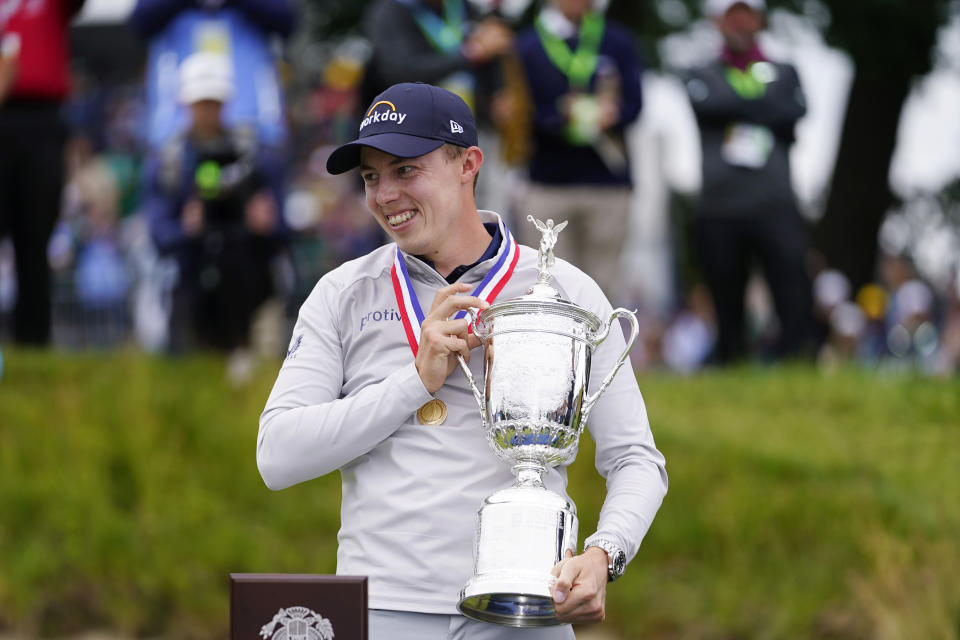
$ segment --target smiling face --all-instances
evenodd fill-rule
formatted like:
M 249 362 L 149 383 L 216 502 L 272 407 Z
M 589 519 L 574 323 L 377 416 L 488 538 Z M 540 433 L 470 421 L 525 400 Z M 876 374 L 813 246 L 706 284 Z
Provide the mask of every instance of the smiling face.
M 380 225 L 405 253 L 429 257 L 442 272 L 441 265 L 446 259 L 455 257 L 461 252 L 471 253 L 472 229 L 478 219 L 472 196 L 472 182 L 483 156 L 478 148 L 472 146 L 454 159 L 444 146 L 416 158 L 401 158 L 370 147 L 362 147 L 360 173 L 364 181 L 366 204 Z

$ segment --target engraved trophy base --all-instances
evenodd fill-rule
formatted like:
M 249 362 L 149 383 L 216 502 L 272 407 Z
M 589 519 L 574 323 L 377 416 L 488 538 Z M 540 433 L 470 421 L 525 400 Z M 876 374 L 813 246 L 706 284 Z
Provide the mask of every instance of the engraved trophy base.
M 458 607 L 462 614 L 475 620 L 515 627 L 538 627 L 562 624 L 556 617 L 552 595 L 552 587 L 555 580 L 550 571 L 569 551 L 576 552 L 578 523 L 573 503 L 560 495 L 536 485 L 516 485 L 495 493 L 486 499 L 478 515 L 475 572 L 461 591 Z

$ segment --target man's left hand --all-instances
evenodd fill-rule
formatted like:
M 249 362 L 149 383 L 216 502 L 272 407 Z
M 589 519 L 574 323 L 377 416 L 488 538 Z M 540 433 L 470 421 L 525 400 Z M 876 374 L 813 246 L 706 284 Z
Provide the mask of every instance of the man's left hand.
M 583 554 L 575 556 L 571 554 L 554 566 L 551 572 L 557 578 L 554 588 L 554 600 L 557 617 L 566 622 L 598 622 L 603 620 L 605 615 L 605 595 L 608 578 L 609 560 L 605 551 L 598 547 L 589 547 Z
M 252 196 L 245 205 L 245 220 L 247 228 L 254 235 L 266 236 L 273 232 L 277 218 L 277 209 L 275 201 L 268 191 L 262 190 Z
M 15 81 L 18 70 L 20 43 L 20 38 L 18 34 L 14 33 L 10 33 L 0 37 L 0 105 L 4 102 Z

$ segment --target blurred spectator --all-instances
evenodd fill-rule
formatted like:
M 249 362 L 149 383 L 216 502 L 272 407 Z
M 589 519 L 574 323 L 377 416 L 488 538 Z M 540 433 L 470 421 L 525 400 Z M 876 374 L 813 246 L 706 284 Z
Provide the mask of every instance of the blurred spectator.
M 276 61 L 270 45 L 270 34 L 289 36 L 294 29 L 295 14 L 292 0 L 138 0 L 129 21 L 138 33 L 149 41 L 146 87 L 149 145 L 156 148 L 183 129 L 188 116 L 184 109 L 178 107 L 177 95 L 178 89 L 177 70 L 184 59 L 195 52 L 213 52 L 229 57 L 234 68 L 244 70 L 237 76 L 233 99 L 224 111 L 224 119 L 229 125 L 255 126 L 260 145 L 282 146 L 286 140 L 286 127 Z
M 780 329 L 772 353 L 775 358 L 802 354 L 812 337 L 811 286 L 805 270 L 806 230 L 792 191 L 789 149 L 794 141 L 794 126 L 807 110 L 795 67 L 769 61 L 757 45 L 756 36 L 766 26 L 765 1 L 708 0 L 706 6 L 725 42 L 720 58 L 689 73 L 685 83 L 701 134 L 703 183 L 695 219 L 695 235 L 703 272 L 717 311 L 718 339 L 715 360 L 724 364 L 745 356 L 744 294 L 753 258 L 758 260 L 770 289 Z
M 497 67 L 492 63 L 511 48 L 512 34 L 504 22 L 493 16 L 481 19 L 465 0 L 375 0 L 370 6 L 364 20 L 365 33 L 375 48 L 364 74 L 360 104 L 365 105 L 388 86 L 403 82 L 424 82 L 437 85 L 456 93 L 474 110 L 479 120 L 489 120 L 489 102 L 496 83 Z
M 366 106 L 387 87 L 404 82 L 424 82 L 443 87 L 462 97 L 476 114 L 480 144 L 485 152 L 484 169 L 478 180 L 477 199 L 479 206 L 505 213 L 506 204 L 504 177 L 507 168 L 500 162 L 498 139 L 493 122 L 493 100 L 502 83 L 500 58 L 512 48 L 513 35 L 506 23 L 496 15 L 481 15 L 465 0 L 373 0 L 363 20 L 365 33 L 374 48 L 364 71 L 359 105 Z
M 62 225 L 69 224 L 72 228 L 69 232 L 77 243 L 75 264 L 62 266 L 75 266 L 73 298 L 78 302 L 77 328 L 87 344 L 102 347 L 118 344 L 126 335 L 126 329 L 129 323 L 128 296 L 130 292 L 131 278 L 122 243 L 119 219 L 121 201 L 118 181 L 108 163 L 102 159 L 91 159 L 76 168 L 68 184 Z M 59 265 L 55 250 L 50 253 L 55 268 Z M 57 243 L 53 241 L 51 248 L 55 248 Z
M 364 206 L 362 197 L 357 194 L 355 176 L 346 174 L 332 175 L 326 171 L 326 160 L 334 146 L 319 146 L 311 152 L 292 182 L 285 203 L 285 220 L 290 229 L 289 250 L 295 276 L 290 299 L 290 311 L 295 312 L 306 299 L 318 280 L 328 271 L 347 261 L 369 252 L 384 242 L 382 230 Z
M 831 307 L 828 318 L 828 334 L 825 342 L 817 355 L 818 363 L 821 367 L 834 367 L 841 364 L 855 362 L 859 359 L 861 342 L 866 326 L 866 316 L 858 305 L 848 300 L 843 300 Z
M 886 338 L 885 319 L 889 298 L 887 291 L 881 286 L 875 283 L 870 283 L 861 287 L 856 296 L 855 301 L 864 314 L 865 324 L 860 341 L 860 356 L 862 361 L 869 364 L 873 364 L 886 355 Z
M 958 270 L 954 282 L 949 291 L 942 336 L 942 351 L 940 372 L 946 374 L 955 374 L 960 373 L 960 270 Z
M 663 338 L 663 360 L 670 369 L 684 373 L 692 373 L 703 366 L 710 354 L 715 340 L 715 331 L 713 323 L 713 310 L 709 295 L 702 283 L 694 286 L 689 295 L 686 307 L 679 312 L 666 331 Z
M 818 273 L 813 282 L 813 297 L 817 344 L 822 345 L 827 342 L 831 331 L 831 314 L 838 305 L 850 299 L 851 287 L 849 280 L 843 273 L 834 269 L 824 269 Z
M 10 234 L 14 246 L 17 277 L 17 301 L 14 313 L 14 339 L 21 343 L 44 344 L 49 342 L 51 330 L 50 292 L 50 271 L 47 259 L 47 244 L 59 212 L 60 196 L 64 179 L 63 152 L 66 132 L 60 117 L 60 107 L 69 90 L 69 56 L 67 30 L 71 18 L 82 6 L 84 0 L 38 0 L 29 2 L 6 2 L 0 5 L 0 208 L 0 235 Z
M 223 119 L 224 104 L 229 102 L 234 90 L 233 72 L 229 58 L 211 53 L 196 53 L 185 60 L 181 67 L 180 99 L 192 114 L 188 128 L 165 145 L 161 153 L 150 161 L 146 174 L 146 211 L 154 241 L 162 254 L 175 256 L 180 271 L 174 292 L 170 320 L 170 347 L 177 352 L 198 341 L 201 345 L 231 350 L 239 363 L 249 358 L 248 345 L 252 317 L 257 308 L 271 296 L 273 285 L 271 262 L 280 247 L 281 223 L 278 204 L 280 195 L 276 157 L 257 145 L 255 133 L 249 128 L 225 126 Z
M 929 286 L 917 277 L 916 271 L 910 259 L 902 255 L 882 255 L 881 260 L 881 276 L 890 294 L 886 317 L 886 353 L 891 359 L 893 365 L 905 368 L 915 368 L 931 374 L 936 367 L 940 344 L 939 332 L 936 327 L 936 313 L 934 296 Z
M 617 274 L 630 211 L 632 180 L 623 130 L 638 117 L 642 104 L 640 59 L 628 30 L 604 17 L 591 0 L 551 0 L 536 18 L 535 25 L 518 36 L 517 48 L 524 65 L 535 112 L 533 119 L 533 148 L 529 166 L 530 189 L 521 204 L 521 213 L 570 222 L 570 228 L 559 237 L 555 254 L 577 265 L 596 280 L 611 299 L 618 299 Z M 533 225 L 521 224 L 515 230 L 520 241 L 531 246 L 539 244 Z

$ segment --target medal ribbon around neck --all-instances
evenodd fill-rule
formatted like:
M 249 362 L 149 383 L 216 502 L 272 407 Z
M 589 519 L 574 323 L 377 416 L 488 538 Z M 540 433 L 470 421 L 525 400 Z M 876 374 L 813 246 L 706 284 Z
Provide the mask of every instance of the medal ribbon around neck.
M 418 353 L 419 340 L 422 323 L 425 317 L 407 271 L 401 251 L 398 246 L 391 271 L 391 276 L 404 330 L 414 356 Z M 519 257 L 519 247 L 502 220 L 499 223 L 501 236 L 506 247 L 501 253 L 495 264 L 471 294 L 492 303 L 511 277 Z M 454 319 L 461 319 L 466 316 L 466 311 L 460 311 L 454 315 Z

